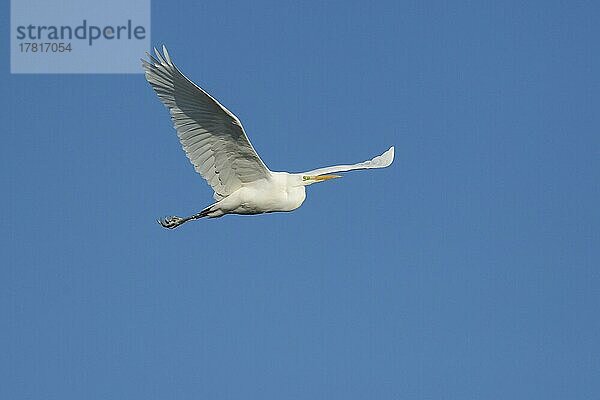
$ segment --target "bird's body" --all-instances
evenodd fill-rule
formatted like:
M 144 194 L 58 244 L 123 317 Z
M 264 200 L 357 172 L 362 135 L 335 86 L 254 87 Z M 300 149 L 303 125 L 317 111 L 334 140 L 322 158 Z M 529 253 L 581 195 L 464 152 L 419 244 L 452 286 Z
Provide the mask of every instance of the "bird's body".
M 215 191 L 214 195 L 216 202 L 195 215 L 187 217 L 167 217 L 159 221 L 163 227 L 172 229 L 187 221 L 204 217 L 215 218 L 228 214 L 256 214 L 293 211 L 302 205 L 306 197 L 305 187 L 313 183 L 340 177 L 331 173 L 362 169 L 381 168 L 389 166 L 393 162 L 394 152 L 393 146 L 381 155 L 358 164 L 327 167 L 301 173 L 274 172 L 269 170 L 253 148 L 238 118 L 207 93 L 184 76 L 173 63 L 164 45 L 162 54 L 155 49 L 156 58 L 148 54 L 150 60 L 142 60 L 148 81 L 169 110 L 184 151 L 196 169 Z
M 210 217 L 220 216 L 228 213 L 233 214 L 258 214 L 272 212 L 288 212 L 297 209 L 304 201 L 306 197 L 305 187 L 300 183 L 301 179 L 297 175 L 284 172 L 272 172 L 271 179 L 262 179 L 251 183 L 237 190 L 230 195 L 211 206 L 211 212 L 207 215 Z

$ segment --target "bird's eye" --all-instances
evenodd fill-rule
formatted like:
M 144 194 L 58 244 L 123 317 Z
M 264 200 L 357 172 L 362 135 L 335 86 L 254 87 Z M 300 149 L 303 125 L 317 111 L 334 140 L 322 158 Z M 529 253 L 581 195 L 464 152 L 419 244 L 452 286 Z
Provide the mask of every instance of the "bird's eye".
M 304 176 L 302 177 L 303 181 L 311 180 L 310 179 L 310 177 L 308 176 Z

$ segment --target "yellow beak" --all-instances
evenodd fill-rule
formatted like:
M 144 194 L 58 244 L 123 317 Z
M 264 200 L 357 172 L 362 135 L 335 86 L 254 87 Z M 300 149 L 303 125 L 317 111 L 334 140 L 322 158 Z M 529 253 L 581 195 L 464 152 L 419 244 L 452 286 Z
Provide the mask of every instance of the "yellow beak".
M 331 179 L 337 178 L 341 178 L 343 176 L 337 175 L 322 175 L 318 176 L 315 176 L 314 179 L 315 181 L 319 182 Z

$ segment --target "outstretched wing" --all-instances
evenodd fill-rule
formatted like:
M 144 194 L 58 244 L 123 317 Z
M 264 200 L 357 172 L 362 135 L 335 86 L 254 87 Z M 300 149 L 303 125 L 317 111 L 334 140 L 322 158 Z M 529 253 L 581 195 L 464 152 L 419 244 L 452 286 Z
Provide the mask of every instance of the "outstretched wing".
M 155 49 L 156 58 L 147 53 L 149 60 L 142 60 L 146 78 L 164 104 L 169 110 L 182 147 L 198 173 L 205 179 L 215 192 L 215 198 L 220 199 L 232 193 L 243 185 L 261 179 L 269 179 L 270 171 L 259 157 L 250 142 L 238 118 L 207 93 L 183 75 L 173 63 L 164 45 L 162 54 Z
M 316 176 L 325 174 L 329 174 L 337 172 L 342 172 L 361 169 L 386 168 L 393 162 L 394 156 L 394 147 L 392 146 L 384 153 L 369 160 L 359 163 L 351 165 L 340 165 L 316 169 L 302 173 L 302 175 L 311 176 Z

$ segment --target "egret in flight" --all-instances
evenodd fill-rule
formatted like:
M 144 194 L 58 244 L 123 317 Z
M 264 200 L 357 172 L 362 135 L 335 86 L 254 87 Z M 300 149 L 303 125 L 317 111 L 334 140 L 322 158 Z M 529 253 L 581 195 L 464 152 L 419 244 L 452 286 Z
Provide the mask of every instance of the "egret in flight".
M 351 165 L 341 165 L 321 168 L 301 173 L 275 172 L 268 169 L 251 144 L 238 118 L 214 98 L 186 77 L 175 65 L 169 55 L 164 45 L 162 54 L 154 48 L 155 56 L 147 54 L 149 60 L 142 60 L 146 78 L 162 102 L 169 110 L 182 147 L 195 169 L 214 190 L 214 203 L 195 214 L 187 217 L 172 216 L 157 220 L 163 227 L 173 229 L 186 222 L 204 217 L 215 218 L 228 214 L 255 214 L 292 211 L 300 207 L 306 197 L 305 187 L 314 183 L 341 177 L 333 173 L 362 169 L 383 168 L 392 164 L 394 156 L 394 146 L 370 160 Z

